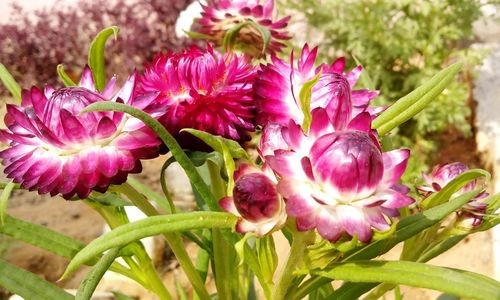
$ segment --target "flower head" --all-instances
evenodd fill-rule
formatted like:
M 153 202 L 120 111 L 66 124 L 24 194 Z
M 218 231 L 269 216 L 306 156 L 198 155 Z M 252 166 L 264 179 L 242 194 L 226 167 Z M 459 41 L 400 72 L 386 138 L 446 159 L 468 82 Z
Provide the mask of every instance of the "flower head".
M 259 236 L 262 236 L 282 226 L 286 219 L 283 201 L 277 190 L 274 175 L 266 173 L 258 168 L 248 165 L 241 165 L 235 176 L 235 184 L 232 197 L 223 198 L 220 202 L 222 208 L 240 217 L 235 230 L 241 233 L 252 232 Z
M 236 32 L 234 39 L 237 48 L 254 57 L 260 57 L 268 53 L 273 54 L 280 51 L 285 46 L 282 42 L 291 38 L 285 30 L 289 20 L 290 16 L 277 20 L 273 17 L 274 9 L 274 0 L 252 0 L 248 1 L 236 0 L 208 0 L 208 5 L 202 5 L 202 17 L 199 21 L 199 32 L 204 34 L 210 36 L 212 41 L 218 46 L 222 45 L 225 37 L 228 32 Z M 268 32 L 270 36 L 267 46 L 266 44 L 265 35 L 261 32 Z
M 422 174 L 423 178 L 427 185 L 416 187 L 425 197 L 438 192 L 459 175 L 469 170 L 468 166 L 460 162 L 455 162 L 447 164 L 435 166 L 430 175 Z M 486 212 L 487 204 L 480 201 L 490 194 L 483 192 L 467 203 L 459 210 L 457 212 L 457 225 L 463 228 L 473 228 L 480 225 Z M 478 188 L 478 183 L 476 179 L 467 184 L 454 194 L 452 197 L 455 197 Z
M 265 145 L 286 145 L 287 149 L 274 149 L 274 154 L 265 156 L 266 162 L 279 177 L 278 190 L 285 198 L 287 215 L 295 217 L 298 230 L 308 230 L 316 228 L 319 234 L 328 240 L 335 242 L 345 234 L 352 236 L 356 235 L 361 242 L 370 242 L 374 229 L 385 231 L 390 228 L 390 217 L 398 216 L 398 209 L 414 202 L 397 183 L 405 170 L 409 154 L 409 150 L 395 150 L 383 153 L 379 144 L 370 127 L 371 116 L 366 112 L 360 114 L 348 124 L 345 130 L 335 131 L 327 113 L 321 108 L 313 111 L 313 118 L 309 135 L 305 135 L 300 126 L 292 122 L 286 127 L 281 128 L 281 138 L 283 142 L 264 142 Z M 266 135 L 272 137 L 277 135 Z M 269 153 L 270 149 L 264 151 Z
M 337 130 L 342 129 L 346 126 L 348 122 L 361 112 L 367 111 L 373 114 L 378 113 L 380 109 L 368 108 L 369 102 L 379 94 L 375 91 L 361 90 L 352 90 L 362 71 L 361 65 L 348 73 L 344 73 L 345 63 L 345 58 L 339 58 L 330 67 L 323 64 L 316 68 L 314 66 L 317 54 L 317 47 L 311 50 L 306 43 L 296 65 L 292 55 L 289 64 L 276 57 L 272 57 L 272 64 L 262 65 L 255 83 L 255 95 L 257 110 L 257 123 L 264 126 L 270 123 L 275 123 L 286 126 L 290 119 L 301 125 L 304 118 L 299 98 L 300 92 L 305 83 L 312 80 L 319 75 L 318 81 L 313 87 L 311 92 L 310 109 L 325 108 Z
M 430 175 L 426 174 L 422 174 L 423 179 L 428 184 L 425 186 L 419 186 L 418 190 L 425 194 L 433 193 L 434 192 L 438 192 L 457 176 L 469 170 L 468 166 L 460 162 L 456 162 L 452 163 L 443 165 L 441 164 L 434 167 Z M 476 185 L 476 181 L 472 181 L 463 187 L 459 192 L 461 193 L 470 191 L 474 189 Z
M 194 47 L 181 53 L 158 54 L 152 63 L 140 78 L 140 84 L 136 93 L 143 94 L 154 92 L 159 93 L 155 102 L 158 106 L 166 108 L 166 114 L 159 120 L 174 136 L 179 137 L 179 131 L 184 128 L 193 128 L 239 141 L 246 140 L 249 131 L 254 130 L 254 106 L 252 97 L 255 69 L 243 58 L 232 53 L 222 55 L 210 48 L 203 50 Z M 186 134 L 185 139 L 192 138 Z M 186 140 L 184 144 L 190 144 Z
M 0 158 L 5 167 L 4 172 L 24 189 L 37 190 L 39 194 L 51 193 L 51 195 L 62 194 L 64 198 L 69 199 L 76 195 L 81 198 L 87 197 L 92 190 L 104 192 L 110 184 L 120 184 L 125 182 L 129 173 L 138 173 L 142 169 L 140 159 L 152 158 L 158 155 L 159 142 L 155 134 L 136 119 L 126 117 L 123 113 L 113 112 L 94 112 L 79 114 L 87 105 L 100 101 L 122 102 L 150 112 L 153 116 L 161 113 L 150 109 L 149 105 L 156 95 L 147 95 L 137 98 L 132 98 L 135 82 L 135 74 L 130 77 L 117 94 L 115 88 L 116 77 L 111 80 L 101 93 L 96 90 L 90 69 L 86 67 L 83 72 L 79 87 L 69 87 L 55 90 L 48 85 L 43 92 L 34 86 L 30 91 L 23 90 L 21 106 L 7 104 L 7 113 L 5 117 L 6 130 L 0 130 L 0 136 L 9 142 L 9 147 L 0 153 Z

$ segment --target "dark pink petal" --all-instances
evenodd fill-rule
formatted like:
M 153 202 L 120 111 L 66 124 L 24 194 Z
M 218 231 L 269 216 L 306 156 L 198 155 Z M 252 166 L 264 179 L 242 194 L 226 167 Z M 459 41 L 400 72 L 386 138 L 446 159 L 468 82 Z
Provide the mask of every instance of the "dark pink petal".
M 353 119 L 352 119 L 348 126 L 348 129 L 352 130 L 356 130 L 370 133 L 371 129 L 371 123 L 372 119 L 370 114 L 366 112 L 364 112 L 359 114 Z
M 117 129 L 117 128 L 113 121 L 109 118 L 105 116 L 101 119 L 97 125 L 96 136 L 98 138 L 105 138 L 109 137 L 115 133 L 116 133 Z
M 86 65 L 82 73 L 81 78 L 79 84 L 80 87 L 83 87 L 89 90 L 95 90 L 94 81 L 91 69 L 90 68 L 88 65 Z
M 60 116 L 61 120 L 60 121 L 65 135 L 65 139 L 72 142 L 78 143 L 88 141 L 89 137 L 87 130 L 80 122 L 77 117 L 73 116 L 68 110 L 62 109 L 60 112 Z

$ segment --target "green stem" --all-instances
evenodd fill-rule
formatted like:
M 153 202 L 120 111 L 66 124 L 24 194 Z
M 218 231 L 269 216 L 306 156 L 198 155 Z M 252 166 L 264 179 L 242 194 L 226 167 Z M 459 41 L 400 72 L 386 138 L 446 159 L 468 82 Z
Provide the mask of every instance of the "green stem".
M 179 234 L 173 233 L 164 234 L 164 236 L 171 249 L 194 288 L 196 292 L 200 297 L 202 299 L 210 299 L 210 296 L 203 282 L 185 249 Z M 145 197 L 131 186 L 126 183 L 115 187 L 115 188 L 125 195 L 137 207 L 148 216 L 154 216 L 159 215 L 158 211 L 153 207 Z
M 154 266 L 151 260 L 145 251 L 141 251 L 136 254 L 136 256 L 139 264 L 144 272 L 145 276 L 148 280 L 148 282 L 152 290 L 159 296 L 161 300 L 169 300 L 173 299 L 169 292 L 165 287 Z
M 297 265 L 301 260 L 305 250 L 308 243 L 314 236 L 314 232 L 294 232 L 293 236 L 293 240 L 286 264 L 280 275 L 276 285 L 272 293 L 272 300 L 284 300 L 286 295 L 295 276 L 293 273 L 295 270 Z
M 139 241 L 135 248 L 133 243 L 124 247 L 133 251 L 134 255 L 137 259 L 137 263 L 130 257 L 124 256 L 123 258 L 132 270 L 142 280 L 136 281 L 159 296 L 161 300 L 169 300 L 173 299 L 168 291 L 163 284 L 151 260 L 145 251 L 142 245 Z M 128 217 L 122 208 L 108 206 L 104 206 L 92 201 L 85 200 L 84 202 L 94 209 L 104 218 L 111 229 L 115 228 L 121 225 L 128 223 Z

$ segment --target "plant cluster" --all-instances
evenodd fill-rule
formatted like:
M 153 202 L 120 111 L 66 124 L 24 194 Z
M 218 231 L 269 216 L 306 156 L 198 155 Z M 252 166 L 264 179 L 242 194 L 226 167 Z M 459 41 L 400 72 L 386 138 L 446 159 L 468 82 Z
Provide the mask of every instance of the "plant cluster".
M 0 130 L 0 141 L 6 144 L 0 155 L 9 182 L 1 183 L 0 210 L 0 234 L 32 244 L 71 260 L 61 278 L 66 278 L 82 265 L 91 265 L 92 269 L 80 285 L 75 296 L 5 261 L 0 259 L 0 285 L 28 299 L 90 299 L 105 272 L 112 271 L 128 277 L 163 299 L 174 299 L 173 292 L 165 287 L 140 241 L 144 237 L 162 234 L 189 280 L 192 299 L 304 299 L 356 299 L 367 293 L 367 298 L 376 298 L 395 288 L 397 298 L 400 284 L 427 288 L 462 297 L 487 300 L 500 298 L 500 282 L 472 272 L 425 264 L 431 259 L 443 253 L 471 234 L 490 229 L 499 223 L 500 194 L 490 196 L 485 190 L 491 174 L 483 170 L 471 169 L 459 162 L 436 166 L 431 173 L 424 176 L 425 184 L 417 187 L 419 194 L 411 197 L 409 183 L 401 180 L 411 154 L 411 149 L 382 147 L 381 140 L 393 130 L 419 113 L 454 81 L 461 68 L 461 63 L 451 64 L 389 107 L 373 105 L 379 92 L 356 87 L 364 67 L 347 68 L 345 58 L 318 61 L 319 49 L 305 44 L 300 51 L 285 58 L 280 57 L 287 37 L 287 18 L 276 18 L 274 0 L 254 1 L 211 0 L 204 6 L 198 24 L 205 25 L 204 30 L 188 34 L 206 39 L 209 43 L 206 49 L 195 47 L 158 54 L 143 72 L 134 72 L 120 85 L 116 76 L 106 77 L 104 57 L 106 39 L 118 34 L 118 27 L 109 27 L 99 32 L 90 46 L 87 65 L 77 83 L 60 67 L 57 71 L 64 86 L 22 89 L 5 67 L 0 64 L 0 78 L 17 102 L 6 106 L 5 129 Z M 23 189 L 85 203 L 100 214 L 112 230 L 86 245 L 46 228 L 11 217 L 5 212 L 12 189 Z M 197 203 L 196 211 L 180 212 L 171 199 L 163 173 L 174 162 L 178 162 L 189 178 Z M 141 161 L 157 157 L 166 152 L 172 154 L 162 167 L 160 178 L 163 195 L 157 194 L 144 184 L 128 178 L 128 174 L 142 172 Z M 400 259 L 393 261 L 376 259 L 400 243 L 404 243 Z M 124 207 L 134 205 L 149 217 L 130 223 Z M 279 254 L 274 242 L 276 234 L 284 234 L 289 244 L 288 255 Z M 184 246 L 185 239 L 198 245 L 196 260 L 192 260 Z M 209 268 L 217 291 L 208 291 L 206 284 Z M 258 139 L 255 158 L 245 142 Z M 187 298 L 187 293 L 179 286 L 178 298 Z M 344 281 L 337 290 L 330 283 L 335 280 Z M 280 259 L 285 267 L 277 269 Z

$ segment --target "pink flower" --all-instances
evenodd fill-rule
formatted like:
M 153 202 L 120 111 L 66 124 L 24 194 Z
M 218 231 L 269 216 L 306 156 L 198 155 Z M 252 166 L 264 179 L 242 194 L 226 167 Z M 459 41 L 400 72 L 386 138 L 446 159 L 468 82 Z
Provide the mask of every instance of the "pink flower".
M 274 54 L 281 51 L 285 46 L 284 41 L 291 38 L 285 29 L 288 23 L 290 16 L 277 20 L 273 17 L 274 11 L 274 0 L 252 0 L 248 1 L 236 0 L 208 0 L 208 5 L 202 5 L 203 10 L 202 17 L 198 22 L 199 32 L 206 35 L 211 36 L 211 40 L 218 46 L 222 45 L 227 32 L 231 30 L 235 30 L 240 26 L 242 26 L 235 38 L 236 49 L 255 57 L 265 56 L 265 53 Z M 260 30 L 268 31 L 270 35 L 270 39 L 266 48 L 264 50 L 264 37 Z
M 136 93 L 143 94 L 154 92 L 160 93 L 154 103 L 166 109 L 166 114 L 159 120 L 174 136 L 179 137 L 179 131 L 184 128 L 193 128 L 239 141 L 245 140 L 248 136 L 248 131 L 253 131 L 255 127 L 254 122 L 253 81 L 256 73 L 254 67 L 248 63 L 246 59 L 234 54 L 222 55 L 210 48 L 203 50 L 194 47 L 181 53 L 158 54 L 152 63 L 140 78 L 140 83 Z M 192 137 L 184 134 L 183 138 L 187 139 L 184 144 L 188 144 Z
M 333 131 L 333 123 L 324 109 L 314 109 L 310 133 L 305 135 L 300 126 L 291 121 L 287 127 L 281 128 L 281 142 L 265 141 L 260 145 L 280 145 L 281 149 L 275 149 L 273 154 L 265 156 L 266 162 L 279 177 L 278 190 L 285 198 L 287 214 L 296 218 L 297 229 L 304 231 L 316 228 L 319 234 L 326 239 L 334 242 L 340 239 L 345 233 L 351 236 L 356 235 L 361 242 L 369 242 L 373 235 L 372 230 L 387 231 L 390 227 L 390 217 L 398 216 L 398 208 L 406 206 L 414 202 L 397 184 L 405 169 L 409 155 L 409 150 L 395 150 L 388 152 L 382 152 L 379 143 L 371 131 L 371 115 L 366 112 L 359 114 L 346 126 L 345 130 Z M 277 137 L 275 133 L 266 137 Z M 262 152 L 272 152 L 269 148 Z M 283 148 L 284 143 L 288 148 Z
M 456 162 L 443 165 L 441 164 L 434 167 L 430 175 L 422 174 L 423 178 L 428 185 L 416 187 L 425 197 L 427 197 L 434 193 L 438 192 L 459 175 L 469 170 L 468 166 L 460 162 Z M 486 212 L 487 204 L 480 201 L 490 195 L 486 192 L 482 192 L 462 207 L 457 213 L 457 220 L 461 227 L 472 228 L 479 226 L 482 222 L 483 217 Z M 463 193 L 471 191 L 479 187 L 476 179 L 467 184 L 453 195 L 452 198 L 462 195 Z
M 301 125 L 304 118 L 299 99 L 300 92 L 305 83 L 313 79 L 321 72 L 319 80 L 313 87 L 310 104 L 311 111 L 317 108 L 326 108 L 337 130 L 344 128 L 348 122 L 361 112 L 367 111 L 373 114 L 379 113 L 380 109 L 368 108 L 369 102 L 379 94 L 375 91 L 361 90 L 352 90 L 362 71 L 363 67 L 359 66 L 350 72 L 344 74 L 345 62 L 344 58 L 339 58 L 330 67 L 323 64 L 314 69 L 314 65 L 317 53 L 317 47 L 310 50 L 306 43 L 296 65 L 292 55 L 289 64 L 276 57 L 272 57 L 272 64 L 262 65 L 255 83 L 255 95 L 257 110 L 257 123 L 264 126 L 269 123 L 275 123 L 286 126 L 290 119 Z
M 126 117 L 123 113 L 103 112 L 80 113 L 87 105 L 100 101 L 122 102 L 147 111 L 154 115 L 158 115 L 162 112 L 151 110 L 150 105 L 156 95 L 147 95 L 137 98 L 131 97 L 135 84 L 135 74 L 130 77 L 117 94 L 115 91 L 116 77 L 111 80 L 102 92 L 96 91 L 90 69 L 86 67 L 83 72 L 79 87 L 69 87 L 56 90 L 47 85 L 43 93 L 35 86 L 29 91 L 23 90 L 21 106 L 8 105 L 5 120 L 8 130 L 0 130 L 0 136 L 10 144 L 6 150 L 0 152 L 0 157 L 5 168 L 4 172 L 24 189 L 37 190 L 39 194 L 49 193 L 53 196 L 59 193 L 68 200 L 76 194 L 81 198 L 87 197 L 93 189 L 104 193 L 111 184 L 120 184 L 125 182 L 129 173 L 139 173 L 142 168 L 140 160 L 156 157 L 160 143 L 153 132 L 146 128 L 138 119 Z
M 429 194 L 434 192 L 438 192 L 457 176 L 469 170 L 468 166 L 460 162 L 456 162 L 444 165 L 441 164 L 434 167 L 430 175 L 422 174 L 423 179 L 428 184 L 425 186 L 420 186 L 416 188 L 424 194 Z M 462 188 L 459 192 L 461 193 L 471 191 L 476 187 L 476 181 L 472 181 Z
M 236 231 L 240 233 L 252 232 L 259 236 L 263 236 L 280 227 L 286 222 L 286 216 L 283 199 L 278 193 L 276 186 L 275 178 L 273 174 L 267 174 L 263 171 L 255 167 L 246 164 L 241 166 L 235 176 L 235 184 L 232 197 L 226 197 L 220 200 L 220 204 L 223 209 L 239 217 L 240 218 L 236 226 Z

